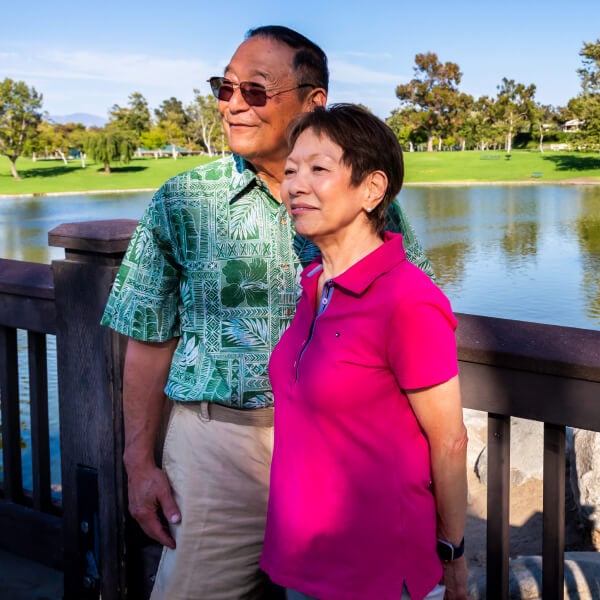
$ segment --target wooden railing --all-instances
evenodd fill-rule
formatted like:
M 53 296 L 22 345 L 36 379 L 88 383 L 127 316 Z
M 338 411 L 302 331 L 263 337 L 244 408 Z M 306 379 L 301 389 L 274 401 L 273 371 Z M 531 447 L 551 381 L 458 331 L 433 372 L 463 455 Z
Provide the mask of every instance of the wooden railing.
M 64 224 L 49 233 L 49 244 L 65 248 L 65 259 L 52 262 L 52 267 L 0 259 L 0 395 L 2 406 L 3 489 L 0 501 L 0 547 L 64 570 L 65 600 L 146 598 L 152 565 L 143 559 L 145 539 L 126 514 L 125 480 L 121 460 L 123 446 L 121 382 L 125 339 L 99 324 L 105 302 L 135 222 L 126 220 Z M 563 599 L 564 566 L 565 430 L 567 426 L 600 431 L 600 332 L 459 314 L 458 343 L 464 406 L 488 413 L 488 509 L 487 532 L 487 598 L 509 598 L 509 533 L 510 417 L 519 417 L 544 422 L 543 598 Z M 49 489 L 47 390 L 45 371 L 47 335 L 56 335 L 56 346 L 61 444 L 62 507 L 52 502 Z M 16 330 L 27 330 L 28 339 L 34 490 L 22 489 Z
M 0 508 L 0 545 L 27 557 L 55 568 L 63 568 L 63 554 L 61 510 L 60 504 L 52 501 L 51 495 L 47 368 L 47 336 L 56 334 L 56 312 L 52 274 L 49 266 L 45 265 L 0 259 L 0 391 L 2 426 L 2 485 Z M 24 490 L 22 472 L 20 397 L 17 330 L 27 331 L 27 357 L 29 388 L 31 448 L 32 490 Z

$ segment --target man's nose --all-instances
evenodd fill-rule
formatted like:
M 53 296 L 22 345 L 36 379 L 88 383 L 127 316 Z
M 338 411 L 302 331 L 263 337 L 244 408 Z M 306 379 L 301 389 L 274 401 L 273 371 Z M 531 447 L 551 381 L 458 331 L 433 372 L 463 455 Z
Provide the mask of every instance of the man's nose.
M 228 102 L 229 107 L 230 111 L 236 112 L 246 110 L 250 107 L 249 106 L 242 94 L 240 86 L 234 86 L 232 95 Z

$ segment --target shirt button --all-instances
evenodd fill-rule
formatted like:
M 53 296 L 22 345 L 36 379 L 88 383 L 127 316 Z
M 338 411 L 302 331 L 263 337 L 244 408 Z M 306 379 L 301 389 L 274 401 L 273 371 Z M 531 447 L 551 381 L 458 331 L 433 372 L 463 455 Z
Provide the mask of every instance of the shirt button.
M 282 226 L 286 226 L 287 224 L 287 218 L 283 217 L 281 219 L 281 224 Z
M 285 271 L 289 270 L 289 265 L 288 263 L 284 263 L 282 264 L 281 265 L 281 269 Z

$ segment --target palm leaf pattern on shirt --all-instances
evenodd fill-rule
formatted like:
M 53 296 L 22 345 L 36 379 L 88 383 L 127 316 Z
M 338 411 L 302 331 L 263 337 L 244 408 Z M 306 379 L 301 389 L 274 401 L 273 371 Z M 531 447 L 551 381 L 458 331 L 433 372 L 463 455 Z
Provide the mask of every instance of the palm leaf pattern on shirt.
M 233 346 L 241 348 L 252 348 L 261 347 L 268 348 L 269 338 L 269 328 L 267 319 L 257 319 L 236 318 L 225 320 L 223 324 L 223 338 L 227 343 L 228 346 Z
M 257 237 L 260 214 L 260 207 L 257 202 L 242 198 L 235 203 L 230 211 L 230 232 L 233 239 L 249 239 Z

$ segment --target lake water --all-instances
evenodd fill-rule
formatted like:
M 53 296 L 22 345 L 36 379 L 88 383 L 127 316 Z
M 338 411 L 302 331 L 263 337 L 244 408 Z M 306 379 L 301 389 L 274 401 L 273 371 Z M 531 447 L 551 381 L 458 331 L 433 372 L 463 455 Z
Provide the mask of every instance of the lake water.
M 600 330 L 600 186 L 542 186 L 408 187 L 401 192 L 401 202 L 436 271 L 439 285 L 449 297 L 455 311 L 490 316 Z M 152 195 L 150 191 L 144 193 L 72 195 L 23 198 L 0 198 L 0 257 L 45 263 L 64 257 L 64 249 L 47 247 L 47 234 L 54 226 L 67 222 L 116 218 L 139 218 Z M 52 358 L 49 369 L 51 424 L 52 482 L 60 490 L 59 449 L 55 362 Z M 20 360 L 24 453 L 24 482 L 31 485 L 28 427 L 29 415 L 26 374 L 25 335 L 20 333 L 19 343 L 22 350 Z M 49 335 L 49 348 L 55 341 Z
M 401 193 L 401 201 L 436 270 L 439 285 L 450 298 L 455 311 L 600 330 L 600 186 L 518 186 L 436 187 L 407 187 Z M 117 218 L 139 218 L 152 195 L 150 191 L 141 193 L 74 195 L 21 198 L 0 198 L 0 257 L 46 263 L 64 256 L 63 249 L 47 247 L 47 232 L 63 222 Z

